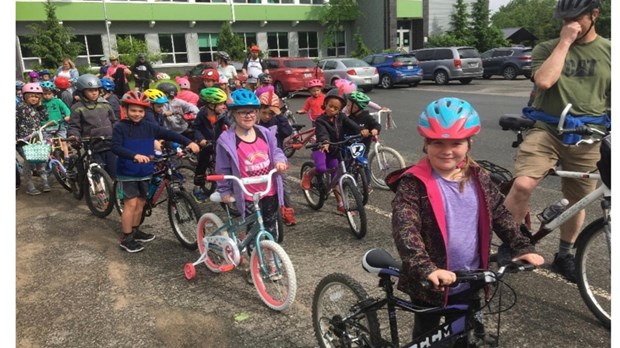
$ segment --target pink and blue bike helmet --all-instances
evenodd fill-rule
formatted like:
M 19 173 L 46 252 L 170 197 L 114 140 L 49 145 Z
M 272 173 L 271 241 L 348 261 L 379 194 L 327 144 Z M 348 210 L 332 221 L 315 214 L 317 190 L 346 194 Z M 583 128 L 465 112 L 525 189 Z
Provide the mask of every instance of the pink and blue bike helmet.
M 453 97 L 446 97 L 431 102 L 421 114 L 419 119 L 417 128 L 419 133 L 424 137 L 430 139 L 467 139 L 479 133 L 481 127 L 479 115 L 471 105 L 466 101 Z

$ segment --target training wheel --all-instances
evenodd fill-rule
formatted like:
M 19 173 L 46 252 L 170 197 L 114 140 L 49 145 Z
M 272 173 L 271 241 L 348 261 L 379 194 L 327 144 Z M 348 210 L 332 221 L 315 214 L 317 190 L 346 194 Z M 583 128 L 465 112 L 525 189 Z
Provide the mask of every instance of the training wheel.
M 185 277 L 187 280 L 191 280 L 195 278 L 196 274 L 196 270 L 194 265 L 191 263 L 186 263 L 184 266 L 184 273 Z

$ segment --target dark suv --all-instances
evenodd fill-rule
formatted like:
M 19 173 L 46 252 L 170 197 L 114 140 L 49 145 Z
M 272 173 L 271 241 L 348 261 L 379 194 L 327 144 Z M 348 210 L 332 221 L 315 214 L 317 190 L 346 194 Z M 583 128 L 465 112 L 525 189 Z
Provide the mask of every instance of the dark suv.
M 484 69 L 483 78 L 488 79 L 494 75 L 501 75 L 508 80 L 513 80 L 519 75 L 524 75 L 527 79 L 531 78 L 531 47 L 505 47 L 491 49 L 481 54 Z

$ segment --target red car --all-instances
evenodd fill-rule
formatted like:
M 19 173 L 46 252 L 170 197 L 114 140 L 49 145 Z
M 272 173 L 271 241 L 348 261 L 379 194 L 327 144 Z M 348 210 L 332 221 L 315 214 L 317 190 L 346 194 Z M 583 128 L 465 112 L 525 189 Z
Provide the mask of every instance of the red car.
M 202 74 L 203 70 L 207 68 L 212 68 L 217 69 L 217 62 L 202 62 L 191 69 L 191 70 L 187 71 L 185 76 L 187 77 L 190 83 L 190 89 L 196 93 L 203 87 L 203 83 Z M 241 72 L 242 63 L 240 62 L 232 61 L 231 63 L 236 69 L 238 74 L 242 73 Z
M 288 57 L 271 57 L 265 58 L 265 62 L 272 78 L 275 91 L 278 96 L 282 97 L 286 96 L 289 92 L 303 90 L 307 89 L 307 83 L 311 80 L 317 78 L 324 82 L 323 70 L 310 58 Z

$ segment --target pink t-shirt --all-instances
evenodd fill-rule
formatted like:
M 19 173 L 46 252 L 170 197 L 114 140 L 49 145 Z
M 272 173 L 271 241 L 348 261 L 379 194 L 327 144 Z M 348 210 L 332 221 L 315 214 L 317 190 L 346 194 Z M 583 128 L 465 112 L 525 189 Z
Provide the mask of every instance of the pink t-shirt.
M 271 161 L 269 157 L 269 147 L 265 140 L 259 136 L 257 131 L 257 136 L 255 141 L 251 143 L 245 142 L 238 137 L 237 138 L 237 153 L 239 161 L 240 171 L 241 178 L 262 175 L 268 174 L 272 168 Z M 267 183 L 263 183 L 259 184 L 254 184 L 246 185 L 246 189 L 251 193 L 260 192 L 265 190 Z M 270 190 L 266 196 L 272 196 L 276 194 L 275 182 L 273 182 Z M 244 194 L 246 201 L 252 201 L 252 196 L 246 195 Z
M 322 106 L 324 102 L 325 96 L 324 94 L 321 94 L 317 97 L 311 96 L 307 98 L 306 102 L 303 108 L 307 113 L 311 121 L 315 121 L 323 112 Z

